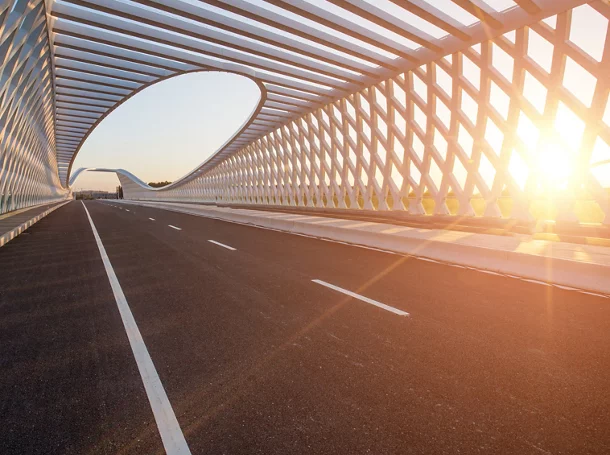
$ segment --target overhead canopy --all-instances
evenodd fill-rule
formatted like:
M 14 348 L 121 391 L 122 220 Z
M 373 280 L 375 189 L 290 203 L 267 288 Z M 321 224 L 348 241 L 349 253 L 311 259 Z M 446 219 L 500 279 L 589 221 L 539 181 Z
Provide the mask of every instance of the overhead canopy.
M 50 36 L 53 50 L 56 100 L 56 138 L 60 177 L 66 185 L 74 157 L 89 133 L 105 115 L 138 91 L 156 82 L 176 75 L 194 71 L 230 71 L 250 77 L 261 86 L 263 98 L 251 121 L 215 155 L 184 178 L 189 179 L 282 124 L 334 99 L 341 98 L 383 79 L 405 71 L 477 43 L 583 3 L 577 0 L 246 0 L 57 0 L 48 6 Z

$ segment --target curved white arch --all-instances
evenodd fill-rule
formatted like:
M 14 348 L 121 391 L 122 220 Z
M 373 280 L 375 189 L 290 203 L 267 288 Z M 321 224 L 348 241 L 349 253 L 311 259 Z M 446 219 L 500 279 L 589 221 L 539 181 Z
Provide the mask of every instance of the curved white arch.
M 87 168 L 83 167 L 75 171 L 71 176 L 69 183 L 70 187 L 73 186 L 76 181 L 80 175 L 85 172 L 103 172 L 114 173 L 122 175 L 131 180 L 135 183 L 146 189 L 153 190 L 157 189 L 150 186 L 146 183 L 130 172 L 123 169 L 97 168 L 93 167 Z
M 155 195 L 159 199 L 158 195 L 164 193 L 154 193 L 156 192 L 170 187 L 171 185 L 159 188 L 152 187 L 132 173 L 124 169 L 100 168 L 90 167 L 92 168 L 80 168 L 74 172 L 70 179 L 70 186 L 74 185 L 74 184 L 80 175 L 85 172 L 96 172 L 115 173 L 120 183 L 123 190 L 124 199 L 132 199 L 136 200 L 141 198 L 150 197 L 150 195 Z

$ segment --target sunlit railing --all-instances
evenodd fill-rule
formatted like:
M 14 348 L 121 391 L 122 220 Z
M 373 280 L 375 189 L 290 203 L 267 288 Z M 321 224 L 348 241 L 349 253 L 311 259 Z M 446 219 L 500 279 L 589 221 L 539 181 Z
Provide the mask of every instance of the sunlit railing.
M 396 76 L 323 107 L 281 127 L 245 147 L 208 172 L 181 186 L 153 192 L 128 182 L 126 197 L 143 199 L 188 200 L 263 205 L 328 208 L 408 211 L 412 214 L 560 219 L 610 223 L 610 107 L 607 102 L 610 85 L 610 49 L 608 29 L 610 6 L 607 2 L 594 1 Z
M 127 197 L 241 204 L 363 210 L 398 211 L 422 216 L 431 215 L 560 219 L 610 223 L 610 109 L 608 105 L 610 54 L 608 27 L 610 6 L 606 0 L 596 0 L 454 53 L 398 75 L 390 72 L 394 61 L 382 60 L 389 78 L 348 95 L 363 80 L 343 68 L 325 69 L 332 77 L 312 74 L 317 64 L 308 61 L 306 71 L 256 57 L 267 73 L 257 73 L 235 56 L 240 63 L 223 62 L 218 68 L 267 77 L 269 93 L 264 105 L 245 133 L 178 184 L 155 191 L 134 181 L 123 181 Z M 49 2 L 58 10 L 47 12 L 43 0 L 9 0 L 0 4 L 0 212 L 62 198 L 69 194 L 59 180 L 66 181 L 72 160 L 93 126 L 134 91 L 158 80 L 156 75 L 117 83 L 116 62 L 106 51 L 129 53 L 129 67 L 137 72 L 145 65 L 157 65 L 180 54 L 174 70 L 154 70 L 163 77 L 184 71 L 203 70 L 218 63 L 205 56 L 207 45 L 187 53 L 160 43 L 159 30 L 148 23 L 145 28 L 149 48 L 119 29 L 126 19 L 101 11 L 98 2 L 87 2 L 88 7 L 75 7 L 71 2 Z M 485 15 L 473 27 L 502 33 L 514 22 L 501 23 L 503 16 L 524 25 L 531 12 L 543 17 L 540 5 L 557 12 L 560 2 L 518 1 L 511 14 Z M 307 103 L 283 104 L 281 100 L 321 84 L 340 87 L 327 92 L 334 101 L 310 111 Z M 383 38 L 377 27 L 374 39 L 411 59 L 443 48 L 441 41 L 421 38 L 423 54 Z M 54 71 L 48 33 L 62 51 L 60 58 L 75 66 Z M 174 14 L 213 14 L 186 2 Z M 111 2 L 124 15 L 142 8 L 134 3 Z M 166 21 L 163 2 L 157 1 L 147 14 Z M 328 66 L 329 53 L 317 54 L 319 48 L 308 45 L 306 51 Z M 302 4 L 310 17 L 325 13 L 318 7 Z M 104 29 L 104 40 L 90 31 L 93 22 Z M 456 29 L 468 45 L 475 41 L 474 35 Z M 60 84 L 65 93 L 55 108 L 56 88 Z M 254 44 L 230 41 L 223 33 L 226 47 Z M 273 68 L 284 68 L 282 78 L 276 80 L 271 72 Z M 82 35 L 75 51 L 74 30 L 93 35 Z M 178 31 L 193 24 L 172 20 Z M 373 41 L 361 24 L 357 35 Z M 195 46 L 184 36 L 176 46 Z M 46 13 L 57 22 L 49 32 Z M 214 12 L 214 24 L 228 19 Z M 275 15 L 274 26 L 281 27 L 281 16 Z M 447 28 L 449 18 L 434 21 Z M 203 25 L 201 39 L 211 39 Z M 349 79 L 349 85 L 337 82 L 342 76 Z M 269 52 L 257 45 L 251 52 Z M 312 79 L 306 84 L 298 82 L 299 77 Z M 292 48 L 303 45 L 291 38 Z M 359 70 L 371 72 L 369 63 Z M 246 23 L 251 32 L 259 29 Z M 300 27 L 293 19 L 291 29 Z

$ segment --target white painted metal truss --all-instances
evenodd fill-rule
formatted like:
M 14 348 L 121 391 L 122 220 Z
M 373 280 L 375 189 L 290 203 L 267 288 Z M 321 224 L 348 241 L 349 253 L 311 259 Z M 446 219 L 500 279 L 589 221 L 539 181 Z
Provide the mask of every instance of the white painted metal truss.
M 55 152 L 56 147 L 54 126 L 53 83 L 50 54 L 44 5 L 40 2 L 20 1 L 0 1 L 0 209 L 0 213 L 23 207 L 48 202 L 64 196 L 67 192 L 60 183 Z
M 535 206 L 550 193 L 559 199 L 559 217 L 573 219 L 586 209 L 597 213 L 597 221 L 610 222 L 610 205 L 599 175 L 610 169 L 610 108 L 608 104 L 610 57 L 608 26 L 610 6 L 607 0 L 247 0 L 59 0 L 47 2 L 48 28 L 53 58 L 49 60 L 45 34 L 26 22 L 16 28 L 21 36 L 39 35 L 47 54 L 42 76 L 51 85 L 42 103 L 55 104 L 55 124 L 48 112 L 46 136 L 51 152 L 42 163 L 56 172 L 52 186 L 59 196 L 67 185 L 73 159 L 92 129 L 112 110 L 139 91 L 169 77 L 195 71 L 228 71 L 251 77 L 261 88 L 261 101 L 246 124 L 225 145 L 200 166 L 168 187 L 154 190 L 126 172 L 118 173 L 127 198 L 185 200 L 249 204 L 408 211 L 413 214 L 440 214 L 527 218 L 538 213 Z M 549 151 L 574 167 L 565 181 L 549 182 L 538 156 Z M 0 1 L 1 17 L 15 16 L 16 4 L 24 10 L 20 17 L 42 8 L 41 1 Z M 2 33 L 0 54 L 18 38 Z M 11 72 L 2 66 L 1 90 Z M 21 150 L 29 147 L 19 139 Z

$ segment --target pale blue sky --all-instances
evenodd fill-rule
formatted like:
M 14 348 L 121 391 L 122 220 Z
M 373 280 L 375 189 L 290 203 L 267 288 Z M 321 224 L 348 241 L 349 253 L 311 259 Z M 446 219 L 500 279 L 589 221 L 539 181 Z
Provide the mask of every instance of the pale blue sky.
M 173 181 L 190 171 L 218 149 L 243 124 L 259 101 L 260 91 L 254 81 L 231 73 L 203 72 L 178 76 L 145 89 L 119 107 L 100 123 L 84 144 L 73 165 L 73 171 L 81 167 L 125 168 L 146 182 L 165 180 Z M 114 191 L 119 181 L 114 174 L 88 172 L 81 175 L 75 183 L 75 189 L 96 189 Z

